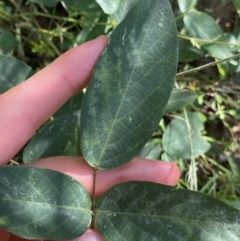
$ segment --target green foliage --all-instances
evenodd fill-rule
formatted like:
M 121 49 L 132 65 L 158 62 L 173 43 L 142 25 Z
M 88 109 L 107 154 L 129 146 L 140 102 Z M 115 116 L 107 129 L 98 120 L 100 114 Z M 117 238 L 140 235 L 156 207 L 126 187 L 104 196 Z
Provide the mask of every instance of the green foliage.
M 1 28 L 0 29 L 0 53 L 7 53 L 9 52 L 16 46 L 17 42 L 15 36 L 9 31 L 5 29 Z
M 165 152 L 171 160 L 182 159 L 191 159 L 191 157 L 196 157 L 203 154 L 207 152 L 210 147 L 210 145 L 202 138 L 200 134 L 203 129 L 203 124 L 201 119 L 198 113 L 186 112 L 178 116 L 173 120 L 169 124 L 164 132 L 162 140 L 163 148 Z
M 184 20 L 185 26 L 191 37 L 207 40 L 210 42 L 202 43 L 202 47 L 207 50 L 208 53 L 213 57 L 223 59 L 229 57 L 233 55 L 232 46 L 228 45 L 218 44 L 208 44 L 215 41 L 222 42 L 227 42 L 227 38 L 223 33 L 221 29 L 216 23 L 212 17 L 205 13 L 195 11 L 188 14 L 184 17 Z
M 0 80 L 0 93 L 3 93 L 21 82 L 27 78 L 32 74 L 32 70 L 30 67 L 23 63 L 17 60 L 16 59 L 6 55 L 0 55 L 0 73 L 1 71 Z M 6 68 L 7 65 L 10 68 Z
M 240 220 L 239 216 L 240 211 L 236 209 L 202 194 L 188 191 L 183 189 L 172 188 L 162 185 L 144 182 L 130 182 L 117 185 L 109 190 L 101 199 L 99 203 L 99 209 L 96 219 L 97 225 L 100 232 L 106 241 L 145 240 L 166 240 L 176 241 L 181 240 L 198 241 L 202 240 L 206 241 L 217 240 L 221 241 L 232 240 L 240 240 L 240 232 L 239 228 Z
M 72 178 L 55 171 L 30 167 L 14 167 L 9 166 L 0 168 L 0 224 L 1 228 L 5 229 L 24 238 L 31 239 L 68 239 L 76 237 L 84 233 L 89 225 L 91 220 L 91 201 L 86 189 L 78 182 Z
M 48 124 L 43 127 L 30 141 L 25 148 L 23 154 L 23 159 L 24 163 L 29 163 L 44 157 L 58 156 L 62 155 L 75 156 L 77 155 L 77 143 L 78 145 L 76 133 L 78 126 L 78 117 L 74 115 L 65 115 L 57 118 L 52 121 Z
M 161 159 L 178 162 L 182 176 L 177 188 L 146 182 L 130 182 L 117 185 L 106 192 L 94 208 L 87 192 L 83 186 L 69 177 L 57 172 L 35 168 L 0 167 L 0 228 L 10 231 L 22 237 L 57 240 L 74 238 L 84 233 L 96 216 L 96 226 L 106 241 L 121 240 L 182 240 L 187 241 L 240 240 L 239 225 L 239 210 L 210 197 L 181 187 L 188 187 L 219 198 L 232 205 L 239 206 L 239 156 L 240 145 L 234 131 L 237 127 L 240 119 L 240 109 L 239 60 L 233 60 L 239 52 L 239 29 L 237 25 L 227 31 L 209 13 L 199 6 L 199 1 L 193 0 L 188 1 L 184 0 L 172 1 L 172 8 L 167 0 L 118 0 L 114 1 L 102 0 L 68 0 L 60 1 L 28 0 L 26 5 L 19 6 L 15 13 L 13 5 L 0 1 L 0 53 L 0 93 L 5 92 L 31 75 L 35 69 L 41 68 L 65 50 L 91 39 L 101 34 L 111 34 L 108 45 L 98 62 L 86 93 L 78 93 L 56 112 L 50 120 L 38 130 L 16 159 L 28 163 L 40 158 L 59 155 L 83 155 L 89 164 L 96 169 L 110 169 L 129 161 L 137 155 L 150 159 Z M 199 72 L 198 65 L 208 64 L 208 57 L 217 67 L 211 67 L 210 72 Z M 177 64 L 177 46 L 179 58 L 179 72 L 173 89 Z M 239 12 L 239 0 L 233 1 L 235 12 Z M 217 60 L 224 60 L 229 57 L 226 63 L 213 62 Z M 17 56 L 22 62 L 12 57 Z
M 92 166 L 99 169 L 108 169 L 113 168 L 130 160 L 137 155 L 151 136 L 158 125 L 172 90 L 176 71 L 177 61 L 177 41 L 175 25 L 170 6 L 164 3 L 158 1 L 144 4 L 142 2 L 135 5 L 129 12 L 126 18 L 118 25 L 110 36 L 109 43 L 98 62 L 86 92 L 83 99 L 80 124 L 81 132 L 80 140 L 82 153 L 87 162 Z M 147 79 L 150 84 L 145 84 Z M 153 43 L 152 39 L 157 39 Z M 144 14 L 145 18 L 141 19 Z

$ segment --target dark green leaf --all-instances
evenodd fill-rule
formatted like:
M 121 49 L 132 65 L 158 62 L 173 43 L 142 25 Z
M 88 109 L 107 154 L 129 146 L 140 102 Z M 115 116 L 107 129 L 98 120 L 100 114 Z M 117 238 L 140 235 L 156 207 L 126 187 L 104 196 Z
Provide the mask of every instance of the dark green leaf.
M 100 6 L 99 6 L 95 0 L 80 0 L 82 1 L 76 0 L 64 0 L 64 2 L 68 8 L 69 8 L 75 11 L 78 11 L 84 14 L 85 15 L 91 15 L 91 16 L 95 15 L 99 16 L 102 11 Z
M 101 8 L 97 3 L 95 0 L 80 0 L 82 1 L 76 0 L 64 0 L 65 5 L 71 10 L 80 13 L 82 17 L 81 18 L 81 27 L 82 29 L 76 38 L 73 45 L 80 44 L 86 41 L 89 35 L 96 25 L 96 24 L 99 20 L 100 16 L 104 14 Z
M 86 41 L 88 41 L 96 38 L 101 35 L 104 35 L 105 33 L 106 25 L 102 24 L 103 23 L 107 23 L 108 19 L 108 15 L 104 14 L 102 14 L 99 19 L 99 20 L 96 24 L 91 30 L 87 36 L 85 40 Z M 98 24 L 101 23 L 101 25 Z
M 14 58 L 4 55 L 0 55 L 0 94 L 8 90 L 14 86 L 25 80 L 27 78 L 32 74 L 32 69 L 28 66 Z
M 19 167 L 7 166 L 0 168 L 0 228 L 7 230 L 21 237 L 29 239 L 49 239 L 54 240 L 69 239 L 77 237 L 83 234 L 87 229 L 91 220 L 91 200 L 85 188 L 77 181 L 70 177 L 55 171 L 30 167 Z
M 119 8 L 122 1 L 123 0 L 96 0 L 96 1 L 101 7 L 106 14 L 112 14 L 116 12 Z
M 17 42 L 15 36 L 9 31 L 0 27 L 0 54 L 5 53 L 3 54 L 10 52 L 17 44 Z
M 179 38 L 178 40 L 179 58 L 179 62 L 187 62 L 192 61 L 198 59 L 202 57 L 204 57 L 205 51 L 198 49 L 197 48 L 192 46 L 191 42 L 184 39 Z
M 205 141 L 201 135 L 201 130 L 204 129 L 202 121 L 198 113 L 188 112 L 186 114 L 182 114 L 173 119 L 167 127 L 163 135 L 162 144 L 164 150 L 172 160 L 179 159 L 190 159 L 191 157 L 195 157 L 202 154 L 206 153 L 211 146 Z
M 110 189 L 100 200 L 96 220 L 98 230 L 102 235 L 106 241 L 143 241 L 147 240 L 156 241 L 211 241 L 215 240 L 220 241 L 240 241 L 240 211 L 217 200 L 202 194 L 191 191 L 158 184 L 143 182 L 130 182 L 128 183 L 120 184 Z
M 158 1 L 152 0 L 148 1 L 140 0 L 129 12 L 124 20 L 116 27 L 111 36 L 108 45 L 98 61 L 91 80 L 83 99 L 81 114 L 81 122 L 80 126 L 81 134 L 80 140 L 83 155 L 90 165 L 100 169 L 110 169 L 129 161 L 138 154 L 154 132 L 159 123 L 172 90 L 176 72 L 177 60 L 177 43 L 176 28 L 170 4 L 168 0 Z
M 148 142 L 141 151 L 138 156 L 151 160 L 155 160 L 159 159 L 161 151 L 161 147 L 159 142 Z
M 83 96 L 84 95 L 82 91 L 75 95 L 60 108 L 54 115 L 54 117 L 62 116 L 63 115 L 74 114 L 78 115 L 80 111 L 81 107 L 81 104 Z
M 197 38 L 205 40 L 210 40 L 210 42 L 206 43 L 202 42 L 198 42 L 199 46 L 201 43 L 203 48 L 206 49 L 211 56 L 216 58 L 223 59 L 229 57 L 233 55 L 232 51 L 232 47 L 228 45 L 218 44 L 217 42 L 215 45 L 214 41 L 224 42 L 228 42 L 228 39 L 224 36 L 222 31 L 215 21 L 212 17 L 205 13 L 195 11 L 190 13 L 184 17 L 184 20 L 185 26 L 191 37 Z
M 173 89 L 173 91 L 172 92 L 166 108 L 164 113 L 166 114 L 173 111 L 177 110 L 184 107 L 185 106 L 190 104 L 196 99 L 196 95 L 194 92 L 184 89 Z
M 77 138 L 79 134 L 77 131 L 78 117 L 74 115 L 68 115 L 62 116 L 57 118 L 43 127 L 42 130 L 33 137 L 27 145 L 24 150 L 23 157 L 24 163 L 29 163 L 41 158 L 64 155 L 77 155 Z
M 178 3 L 180 11 L 184 13 L 190 10 L 195 7 L 196 7 L 197 3 L 197 0 L 178 0 Z

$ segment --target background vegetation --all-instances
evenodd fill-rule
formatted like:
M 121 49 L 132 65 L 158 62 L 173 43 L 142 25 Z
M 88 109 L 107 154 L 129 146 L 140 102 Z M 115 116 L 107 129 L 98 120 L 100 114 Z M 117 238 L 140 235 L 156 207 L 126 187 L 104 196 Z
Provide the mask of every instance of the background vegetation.
M 184 4 L 185 0 L 181 1 L 171 0 L 179 33 L 179 73 L 176 78 L 176 89 L 174 93 L 178 96 L 178 102 L 183 102 L 180 109 L 173 101 L 171 106 L 169 105 L 164 117 L 152 138 L 140 154 L 145 157 L 150 158 L 176 161 L 179 165 L 181 170 L 181 179 L 178 186 L 200 191 L 225 201 L 240 208 L 240 75 L 239 59 L 234 57 L 240 51 L 240 23 L 239 19 L 240 7 L 240 1 L 215 0 L 211 1 L 189 1 L 189 5 Z M 0 75 L 0 92 L 3 92 L 45 66 L 65 51 L 84 42 L 103 34 L 110 34 L 121 18 L 127 4 L 119 6 L 119 11 L 113 14 L 106 14 L 94 0 L 67 0 L 63 1 L 47 0 L 12 0 L 8 1 L 0 1 L 0 72 L 13 57 L 21 62 L 14 62 L 18 67 L 19 73 L 14 75 L 6 74 L 12 78 L 4 81 Z M 14 165 L 23 161 L 25 153 L 32 144 L 31 142 L 8 163 Z M 189 73 L 185 72 L 227 58 L 231 58 L 226 61 Z M 63 154 L 73 154 L 69 147 L 64 149 Z M 186 138 L 178 135 L 180 127 L 185 134 Z M 111 13 L 111 8 L 104 8 L 105 12 Z M 76 97 L 80 106 L 81 95 Z M 199 15 L 191 15 L 196 9 Z M 195 130 L 194 135 L 190 130 Z

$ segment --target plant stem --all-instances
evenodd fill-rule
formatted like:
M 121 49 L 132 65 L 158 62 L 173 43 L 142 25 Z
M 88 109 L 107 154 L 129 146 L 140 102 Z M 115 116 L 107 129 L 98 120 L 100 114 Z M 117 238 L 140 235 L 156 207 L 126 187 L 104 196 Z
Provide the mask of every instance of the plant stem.
M 240 54 L 235 54 L 237 55 L 234 55 L 230 57 L 220 60 L 209 63 L 210 64 L 203 65 L 199 67 L 189 70 L 182 72 L 176 74 L 176 78 L 177 77 L 185 75 L 192 73 L 208 68 L 212 66 L 214 66 L 218 64 L 226 61 L 231 60 L 238 58 L 240 58 Z
M 94 228 L 95 226 L 96 209 L 96 198 L 95 194 L 96 190 L 96 180 L 97 170 L 98 169 L 94 168 L 93 173 L 93 183 L 92 198 L 92 217 L 91 228 Z
M 207 39 L 196 38 L 192 37 L 186 35 L 178 34 L 178 37 L 184 39 L 192 41 L 205 43 L 208 44 L 218 44 L 232 46 L 240 47 L 240 44 L 238 43 L 232 43 L 220 41 Z

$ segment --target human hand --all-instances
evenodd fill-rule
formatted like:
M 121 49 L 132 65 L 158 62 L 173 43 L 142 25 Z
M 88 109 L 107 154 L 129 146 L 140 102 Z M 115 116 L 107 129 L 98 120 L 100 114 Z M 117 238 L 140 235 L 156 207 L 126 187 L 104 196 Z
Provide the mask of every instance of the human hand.
M 0 96 L 0 114 L 1 118 L 0 127 L 0 165 L 5 165 L 24 145 L 31 137 L 34 133 L 48 118 L 72 96 L 86 86 L 89 80 L 97 59 L 103 50 L 107 42 L 107 37 L 102 36 L 96 39 L 70 50 L 62 55 L 51 64 L 24 82 L 11 89 Z M 100 197 L 108 189 L 118 183 L 135 180 L 142 181 L 148 181 L 171 185 L 175 185 L 179 177 L 179 170 L 175 163 L 145 160 L 137 157 L 130 162 L 114 169 L 106 171 L 97 171 L 96 196 Z M 31 166 L 52 169 L 69 175 L 82 183 L 91 196 L 93 180 L 93 174 L 92 169 L 85 161 L 82 157 L 65 157 L 52 157 L 39 160 L 31 164 Z M 86 241 L 90 240 L 99 241 L 104 241 L 95 230 L 89 229 L 83 236 L 73 240 L 76 241 Z M 24 239 L 15 236 L 5 231 L 0 230 L 0 235 L 1 241 L 23 241 Z

